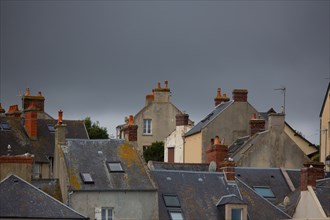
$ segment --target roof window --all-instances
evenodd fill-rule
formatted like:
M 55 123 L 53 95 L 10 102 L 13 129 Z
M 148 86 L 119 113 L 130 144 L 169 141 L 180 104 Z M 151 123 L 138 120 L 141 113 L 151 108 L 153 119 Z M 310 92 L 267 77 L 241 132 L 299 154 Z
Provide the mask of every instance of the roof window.
M 0 130 L 7 131 L 11 130 L 10 125 L 9 126 L 8 122 L 0 122 Z
M 184 220 L 183 214 L 181 210 L 170 210 L 168 211 L 170 216 L 171 220 Z
M 94 182 L 94 180 L 92 178 L 90 173 L 80 173 L 82 179 L 85 184 L 93 184 Z
M 275 198 L 275 196 L 273 192 L 270 188 L 271 187 L 265 186 L 255 186 L 253 187 L 254 189 L 257 193 L 265 198 Z
M 120 162 L 107 162 L 108 168 L 110 172 L 124 172 L 124 171 Z
M 54 125 L 50 124 L 47 125 L 49 132 L 55 132 L 55 130 Z
M 166 207 L 179 207 L 181 206 L 177 195 L 173 195 L 165 194 L 163 196 Z

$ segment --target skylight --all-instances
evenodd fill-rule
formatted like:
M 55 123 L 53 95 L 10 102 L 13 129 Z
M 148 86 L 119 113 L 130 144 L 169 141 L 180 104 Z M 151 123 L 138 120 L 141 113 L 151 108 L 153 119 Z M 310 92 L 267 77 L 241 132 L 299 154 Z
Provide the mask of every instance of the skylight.
M 81 177 L 83 181 L 85 184 L 89 184 L 94 183 L 94 182 L 90 174 L 91 173 L 80 173 L 81 175 Z
M 110 162 L 106 163 L 108 164 L 109 171 L 112 172 L 124 172 L 123 168 L 122 167 L 120 162 Z
M 2 130 L 6 131 L 11 130 L 10 125 L 6 122 L 0 122 L 0 130 Z
M 257 193 L 265 198 L 275 198 L 275 196 L 273 192 L 270 188 L 271 187 L 265 186 L 255 186 L 253 187 L 254 189 Z
M 180 207 L 180 203 L 178 198 L 177 195 L 165 195 L 167 194 L 163 195 L 164 200 L 166 207 Z
M 181 210 L 169 210 L 169 214 L 171 218 L 171 220 L 183 220 L 184 218 L 183 219 L 183 214 Z
M 51 132 L 55 132 L 55 130 L 54 125 L 50 124 L 47 125 L 49 131 Z

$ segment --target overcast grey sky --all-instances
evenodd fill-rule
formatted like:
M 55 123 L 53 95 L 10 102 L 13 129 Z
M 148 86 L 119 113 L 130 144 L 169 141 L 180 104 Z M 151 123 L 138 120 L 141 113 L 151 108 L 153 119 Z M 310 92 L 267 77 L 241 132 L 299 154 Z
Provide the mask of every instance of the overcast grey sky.
M 28 86 L 33 94 L 42 91 L 46 99 L 46 111 L 55 118 L 59 109 L 63 110 L 65 119 L 82 119 L 90 115 L 94 121 L 98 120 L 102 126 L 107 127 L 110 133 L 114 133 L 116 125 L 124 123 L 124 116 L 137 113 L 145 104 L 145 95 L 155 87 L 158 81 L 168 80 L 172 93 L 172 101 L 178 108 L 187 112 L 192 120 L 198 122 L 214 108 L 214 99 L 218 86 L 230 97 L 234 88 L 245 88 L 249 90 L 248 101 L 259 111 L 266 111 L 272 107 L 279 112 L 283 103 L 283 94 L 275 89 L 283 86 L 287 87 L 286 98 L 286 121 L 313 143 L 319 144 L 319 115 L 330 76 L 329 37 L 329 1 L 306 0 L 302 1 L 223 1 L 219 0 L 147 1 L 78 1 L 12 1 L 1 0 L 1 38 L 0 101 L 5 109 L 14 104 L 22 104 L 19 96 Z

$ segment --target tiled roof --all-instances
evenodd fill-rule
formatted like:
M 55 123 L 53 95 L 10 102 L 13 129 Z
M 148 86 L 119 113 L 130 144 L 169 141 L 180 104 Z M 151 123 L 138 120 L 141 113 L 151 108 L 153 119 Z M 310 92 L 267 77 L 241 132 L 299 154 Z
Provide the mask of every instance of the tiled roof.
M 233 100 L 231 101 L 226 102 L 219 104 L 221 105 L 216 106 L 214 110 L 210 113 L 203 119 L 191 129 L 186 133 L 185 134 L 186 137 L 200 132 L 205 126 L 215 118 L 223 111 L 234 102 Z
M 156 190 L 145 166 L 135 147 L 122 140 L 111 139 L 107 140 L 89 140 L 67 139 L 67 145 L 62 145 L 65 160 L 72 189 L 76 191 L 98 191 L 121 190 Z M 107 162 L 120 162 L 124 172 L 110 172 Z M 91 176 L 93 183 L 85 184 L 81 177 L 81 173 L 87 173 Z
M 163 195 L 168 194 L 177 195 L 180 202 L 181 208 L 185 219 L 218 219 L 219 212 L 216 205 L 222 196 L 235 194 L 239 199 L 240 197 L 238 190 L 235 184 L 230 185 L 226 183 L 225 179 L 222 173 L 210 172 L 199 172 L 177 171 L 151 171 L 158 186 L 159 206 L 159 219 L 165 220 L 166 219 L 170 219 L 168 212 L 169 208 L 165 206 Z
M 37 140 L 31 140 L 26 133 L 25 128 L 24 130 L 23 120 L 19 118 L 0 117 L 0 122 L 7 122 L 10 126 L 11 129 L 7 131 L 0 131 L 0 155 L 7 155 L 8 153 L 7 148 L 9 144 L 11 147 L 11 155 L 19 155 L 27 153 L 33 154 L 36 162 L 42 162 L 47 163 L 49 162 L 48 157 L 53 157 L 54 152 L 55 140 L 55 133 L 48 130 L 48 125 L 54 125 L 58 122 L 56 120 L 46 119 L 38 119 L 38 129 L 37 131 L 38 135 Z M 88 135 L 84 125 L 84 121 L 64 120 L 63 123 L 67 125 L 66 134 L 66 138 L 72 138 L 87 139 Z
M 57 200 L 25 181 L 16 176 L 12 175 L 0 182 L 0 217 L 9 218 L 32 218 L 55 219 L 87 219 L 87 218 Z

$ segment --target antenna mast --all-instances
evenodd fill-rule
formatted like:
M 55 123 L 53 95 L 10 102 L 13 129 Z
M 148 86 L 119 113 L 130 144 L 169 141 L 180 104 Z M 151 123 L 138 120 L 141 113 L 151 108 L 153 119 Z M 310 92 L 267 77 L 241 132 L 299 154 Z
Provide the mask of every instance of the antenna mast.
M 283 109 L 282 113 L 285 114 L 285 109 L 286 99 L 285 101 L 286 97 L 286 87 L 284 86 L 280 87 L 282 88 L 274 89 L 275 90 L 281 90 L 283 93 L 284 103 L 282 107 L 283 107 Z

